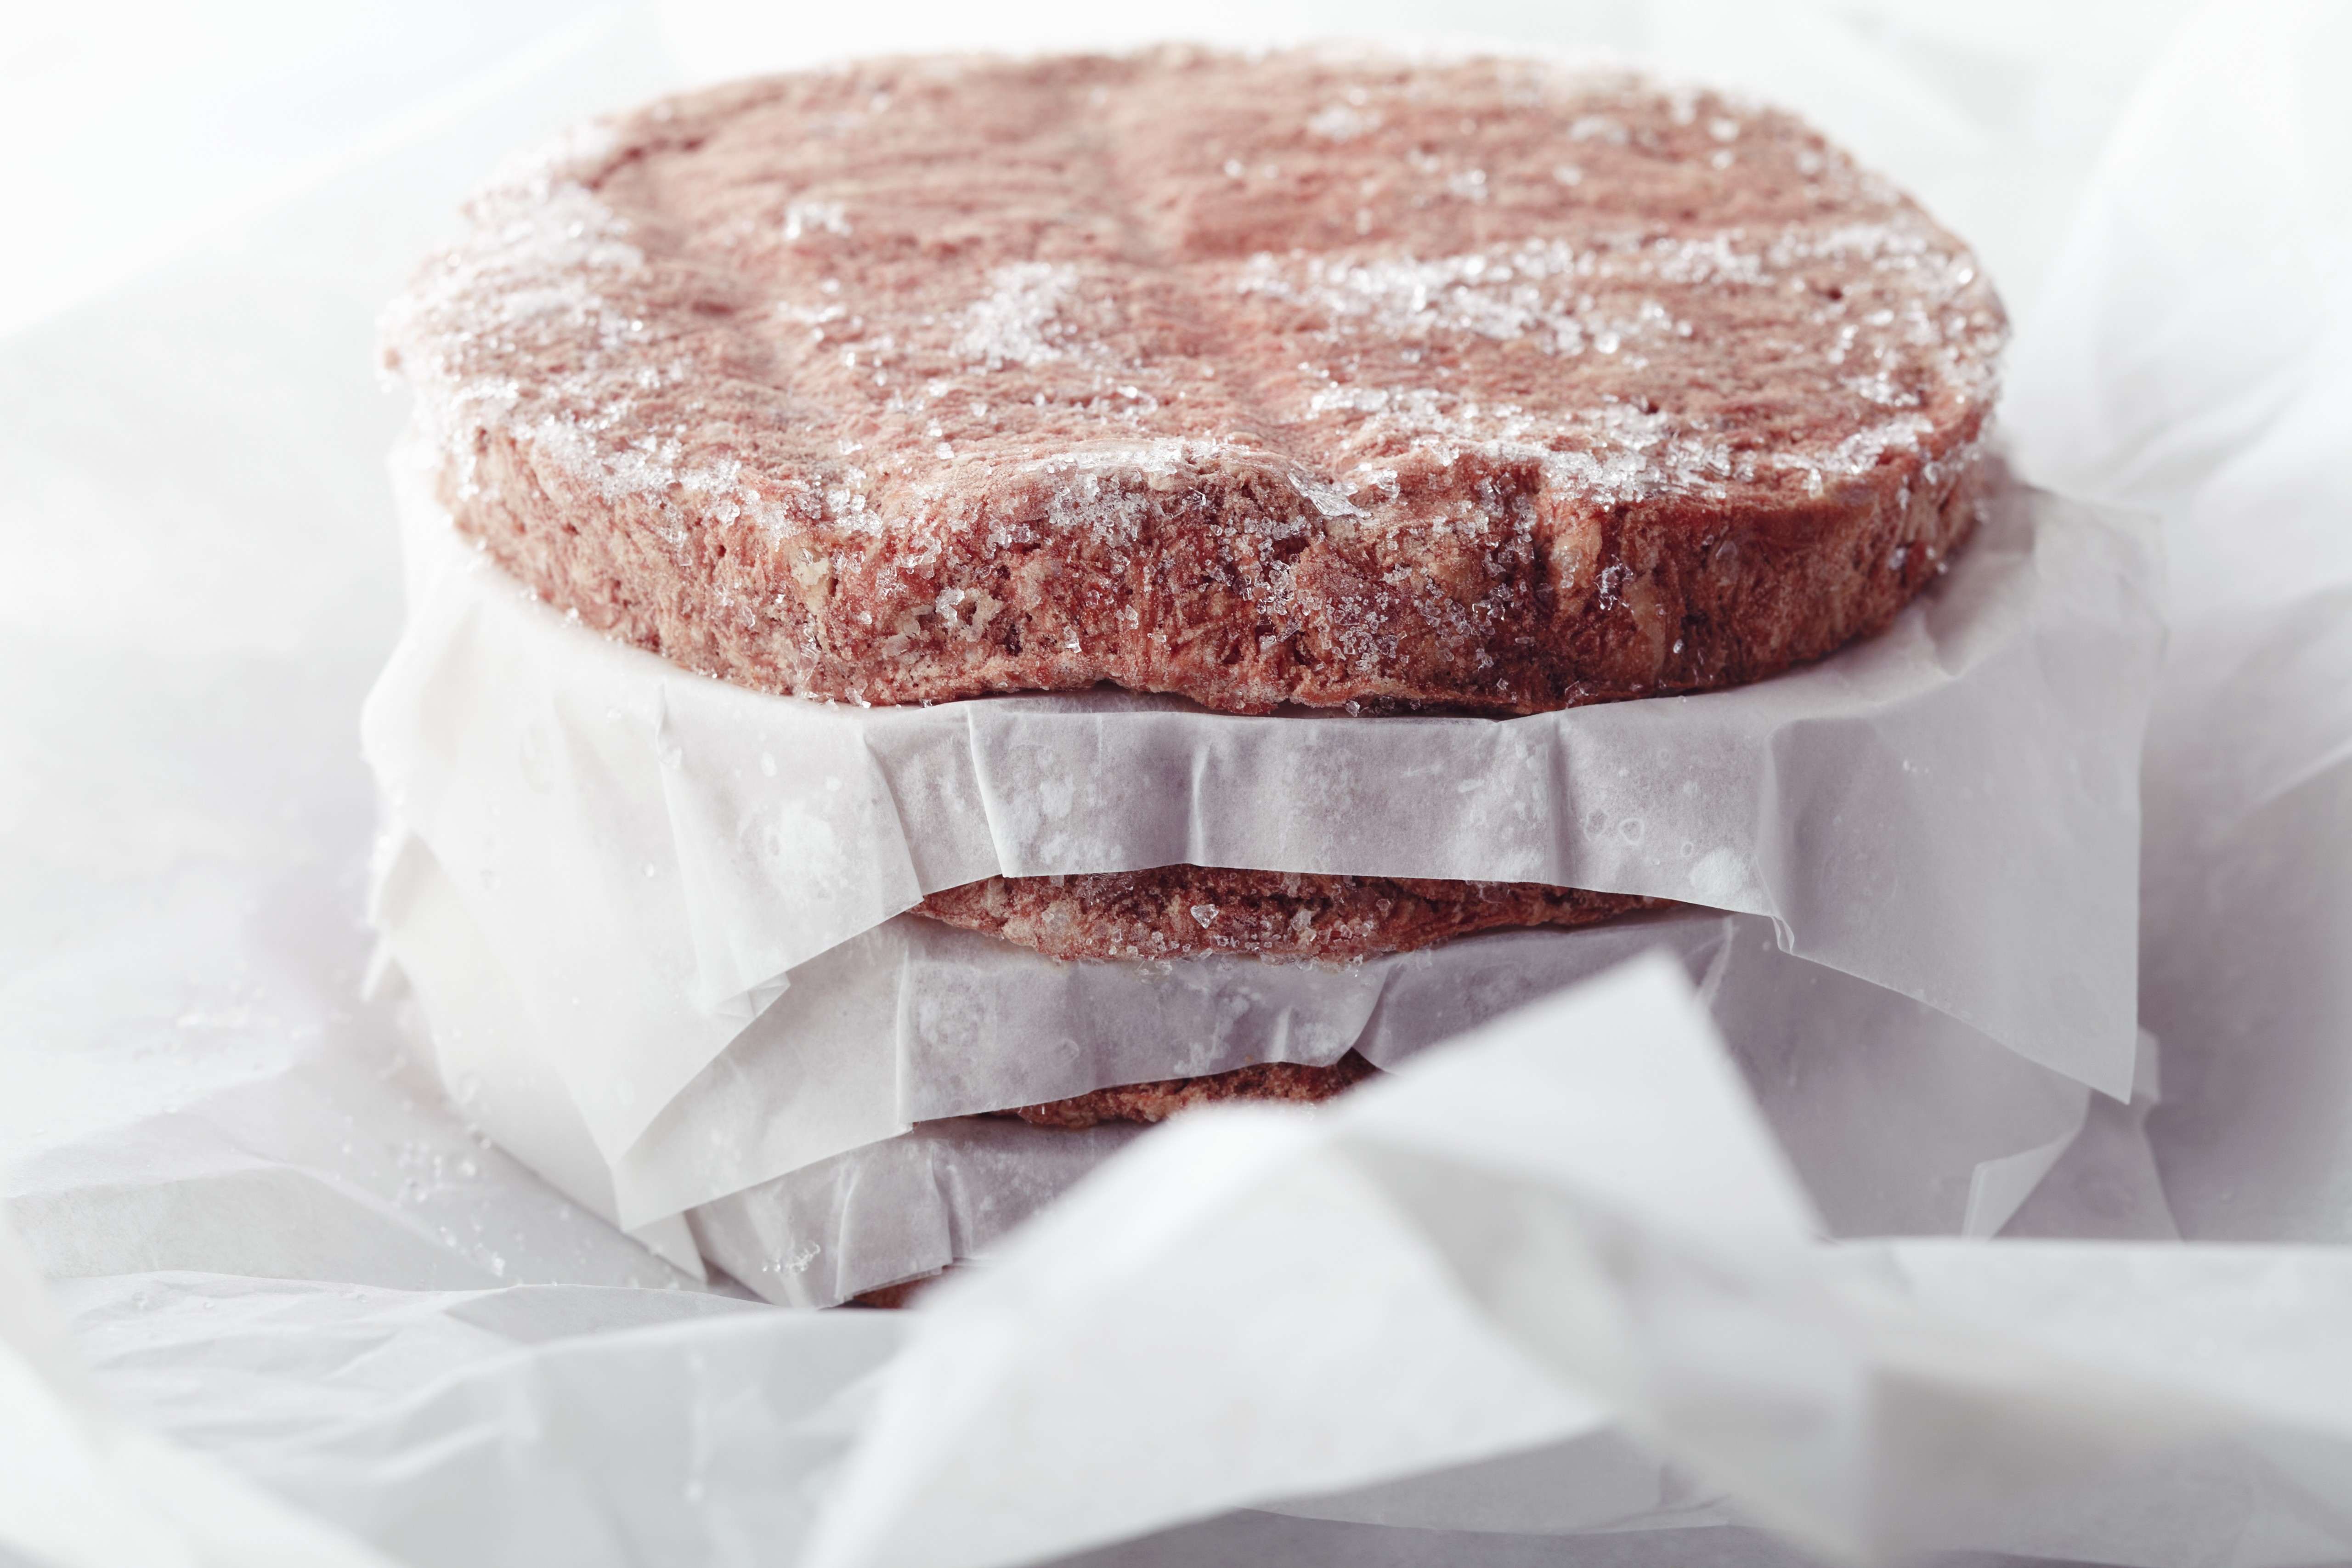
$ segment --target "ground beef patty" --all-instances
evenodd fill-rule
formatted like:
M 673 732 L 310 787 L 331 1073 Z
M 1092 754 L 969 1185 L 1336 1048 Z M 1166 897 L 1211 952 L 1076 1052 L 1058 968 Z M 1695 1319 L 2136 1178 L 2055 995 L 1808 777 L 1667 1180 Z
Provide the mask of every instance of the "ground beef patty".
M 1155 1124 L 1181 1110 L 1216 1101 L 1240 1100 L 1310 1103 L 1330 1099 L 1379 1071 L 1365 1058 L 1352 1049 L 1330 1066 L 1319 1067 L 1281 1062 L 1261 1063 L 1213 1075 L 1109 1087 L 1057 1101 L 988 1113 L 998 1117 L 1016 1117 L 1035 1125 L 1078 1130 L 1109 1120 Z
M 457 523 L 534 591 L 601 631 L 751 688 L 876 704 L 1111 682 L 1235 711 L 1368 703 L 1513 712 L 1751 681 L 1883 627 L 1969 533 L 2004 317 L 1969 251 L 1902 195 L 1787 115 L 1717 96 L 1517 59 L 1412 64 L 1293 52 L 1250 59 L 1170 48 L 1129 58 L 883 60 L 674 98 L 584 132 L 478 198 L 467 237 L 428 267 L 387 318 L 386 360 L 414 385 Z
M 1664 900 L 1535 884 L 1370 878 L 1229 869 L 1180 865 L 1149 870 L 1059 877 L 992 878 L 929 895 L 914 911 L 963 928 L 996 935 L 1059 960 L 1183 959 L 1213 952 L 1244 953 L 1270 958 L 1355 958 L 1416 950 L 1462 935 L 1507 926 L 1582 926 L 1633 911 L 1665 907 Z

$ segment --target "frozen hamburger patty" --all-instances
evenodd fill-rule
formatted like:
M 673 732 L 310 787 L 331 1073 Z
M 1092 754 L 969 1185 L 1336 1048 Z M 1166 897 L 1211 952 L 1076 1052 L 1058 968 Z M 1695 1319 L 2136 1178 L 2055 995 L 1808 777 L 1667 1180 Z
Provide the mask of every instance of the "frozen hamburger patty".
M 1333 1098 L 1379 1071 L 1352 1048 L 1331 1065 L 1320 1067 L 1284 1062 L 1258 1063 L 1214 1075 L 1114 1086 L 1057 1101 L 987 1113 L 1002 1117 L 1016 1117 L 1034 1125 L 1079 1131 L 1112 1120 L 1153 1124 L 1193 1107 L 1228 1100 L 1248 1100 L 1316 1103 Z
M 1901 195 L 1783 113 L 1519 59 L 1428 65 L 1296 54 L 1248 60 L 1171 49 L 1135 58 L 887 61 L 735 85 L 669 100 L 586 131 L 478 197 L 463 240 L 428 266 L 386 320 L 386 360 L 413 384 L 457 522 L 540 595 L 604 632 L 747 687 L 876 704 L 1111 682 L 1235 711 L 1367 702 L 1510 712 L 1750 681 L 1883 627 L 1968 535 L 2004 317 L 1968 250 Z
M 1149 870 L 1051 877 L 993 878 L 930 894 L 914 911 L 960 927 L 995 935 L 1060 960 L 1162 960 L 1223 952 L 1304 959 L 1349 959 L 1415 950 L 1499 926 L 1588 926 L 1627 912 L 1665 907 L 1664 900 L 1536 884 L 1373 878 L 1229 869 L 1181 865 Z

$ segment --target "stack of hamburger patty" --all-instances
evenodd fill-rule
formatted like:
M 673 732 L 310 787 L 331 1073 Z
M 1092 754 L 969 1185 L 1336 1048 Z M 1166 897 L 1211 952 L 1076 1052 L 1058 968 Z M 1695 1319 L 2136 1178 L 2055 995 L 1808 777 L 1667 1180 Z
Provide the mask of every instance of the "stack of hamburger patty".
M 1370 725 L 1402 713 L 1515 715 L 1755 682 L 1882 630 L 1965 544 L 1978 514 L 2003 315 L 1965 248 L 1903 196 L 1787 115 L 1716 96 L 1526 61 L 1223 57 L 1172 49 L 1131 58 L 891 61 L 718 88 L 621 116 L 477 198 L 467 238 L 427 266 L 388 319 L 386 361 L 413 388 L 448 515 L 507 574 L 593 630 L 750 690 L 864 707 L 1115 686 L 1241 715 L 1336 708 Z M 998 877 L 928 894 L 914 913 L 1068 963 L 1168 962 L 1216 953 L 1330 963 L 1416 950 L 1497 928 L 1590 925 L 1659 906 L 1656 900 L 1569 888 L 1181 866 L 1056 877 Z M 1372 1070 L 1353 1052 L 1328 1067 L 1272 1062 L 1001 1110 L 1047 1128 L 1153 1119 L 1209 1098 L 1323 1099 Z

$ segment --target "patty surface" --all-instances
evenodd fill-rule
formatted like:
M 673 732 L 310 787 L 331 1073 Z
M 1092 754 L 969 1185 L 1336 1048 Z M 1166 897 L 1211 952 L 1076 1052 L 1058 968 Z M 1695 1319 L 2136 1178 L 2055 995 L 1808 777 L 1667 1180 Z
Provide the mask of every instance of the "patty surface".
M 1060 960 L 1154 960 L 1224 952 L 1272 958 L 1342 959 L 1409 952 L 1473 932 L 1510 926 L 1583 926 L 1635 911 L 1667 907 L 1666 900 L 1534 884 L 1353 877 L 1232 869 L 1181 865 L 1139 871 L 1025 878 L 996 877 L 928 895 L 914 911 L 962 928 L 992 934 Z
M 1332 1098 L 1379 1071 L 1352 1048 L 1337 1061 L 1326 1067 L 1278 1062 L 1260 1063 L 1213 1075 L 1114 1086 L 1060 1100 L 986 1113 L 996 1117 L 1016 1117 L 1035 1125 L 1078 1130 L 1109 1120 L 1155 1124 L 1184 1110 L 1209 1103 L 1229 1100 L 1318 1102 Z
M 414 385 L 457 523 L 541 595 L 608 634 L 751 688 L 880 704 L 1111 682 L 1236 711 L 1369 703 L 1514 712 L 1754 680 L 1883 627 L 1969 532 L 2004 317 L 1970 254 L 1906 198 L 1785 113 L 1523 59 L 1426 63 L 1296 53 L 1247 60 L 1171 48 L 1129 58 L 891 60 L 740 84 L 667 100 L 587 131 L 478 196 L 465 239 L 428 265 L 386 318 L 386 361 Z

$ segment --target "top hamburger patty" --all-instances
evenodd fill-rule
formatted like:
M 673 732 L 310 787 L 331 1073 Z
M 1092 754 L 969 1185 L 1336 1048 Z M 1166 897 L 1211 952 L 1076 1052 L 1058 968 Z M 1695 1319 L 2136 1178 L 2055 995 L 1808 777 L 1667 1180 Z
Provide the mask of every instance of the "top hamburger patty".
M 1782 113 L 1517 59 L 1417 65 L 1295 54 L 1249 60 L 1170 49 L 1138 58 L 888 61 L 730 86 L 660 103 L 593 130 L 478 197 L 466 237 L 427 267 L 387 320 L 387 360 L 415 384 L 457 522 L 540 595 L 610 635 L 760 689 L 882 704 L 1110 682 L 1237 711 L 1367 702 L 1509 712 L 1747 682 L 1883 627 L 1969 533 L 2003 314 L 1967 250 L 1897 192 Z

